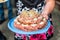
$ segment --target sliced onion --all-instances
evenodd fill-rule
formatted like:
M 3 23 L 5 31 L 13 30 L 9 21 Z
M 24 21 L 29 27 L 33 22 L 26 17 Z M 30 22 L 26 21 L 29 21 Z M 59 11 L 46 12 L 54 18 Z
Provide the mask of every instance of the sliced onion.
M 21 24 L 22 26 L 27 27 L 29 25 Z
M 36 24 L 31 24 L 31 26 L 36 27 L 38 25 Z
M 32 19 L 36 21 L 37 21 L 37 18 Z
M 40 22 L 39 24 L 44 24 L 44 22 Z

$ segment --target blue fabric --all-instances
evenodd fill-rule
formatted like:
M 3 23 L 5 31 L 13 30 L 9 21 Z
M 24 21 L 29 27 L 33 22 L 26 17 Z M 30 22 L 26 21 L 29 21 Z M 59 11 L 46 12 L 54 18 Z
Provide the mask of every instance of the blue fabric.
M 14 18 L 10 20 L 8 24 L 8 28 L 12 31 L 16 33 L 23 34 L 35 34 L 46 33 L 47 31 L 50 27 L 50 24 L 51 26 L 49 19 L 48 22 L 45 28 L 43 28 L 43 29 L 31 32 L 26 32 L 18 29 L 14 27 L 14 19 L 16 18 Z
M 8 0 L 6 3 L 8 10 L 8 18 L 11 19 L 13 14 L 12 10 L 12 6 L 10 2 L 10 0 Z
M 0 3 L 0 20 L 4 20 L 5 18 L 4 19 L 4 14 L 3 3 Z
M 12 7 L 10 1 L 11 0 L 7 0 L 9 1 L 5 2 L 8 10 L 8 18 L 11 19 L 13 14 L 12 11 Z M 0 3 L 0 20 L 4 20 L 5 19 L 4 16 L 4 11 L 3 4 L 5 3 Z

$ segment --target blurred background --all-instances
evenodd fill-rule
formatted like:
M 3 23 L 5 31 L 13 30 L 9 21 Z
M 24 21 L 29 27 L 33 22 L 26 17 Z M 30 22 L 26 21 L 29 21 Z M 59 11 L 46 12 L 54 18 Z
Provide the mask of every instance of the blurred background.
M 52 13 L 53 24 L 54 28 L 54 34 L 52 38 L 49 40 L 60 40 L 60 0 L 56 0 L 56 4 L 54 9 Z M 8 29 L 7 25 L 9 21 L 8 16 L 8 10 L 5 3 L 4 4 L 4 13 L 5 11 L 4 15 L 6 20 L 1 24 L 0 25 L 0 29 L 5 36 L 6 36 L 7 40 L 14 40 L 14 33 Z M 16 8 L 16 4 L 17 0 L 11 0 L 11 2 L 13 13 L 13 17 L 17 16 L 16 15 L 16 11 L 17 13 Z

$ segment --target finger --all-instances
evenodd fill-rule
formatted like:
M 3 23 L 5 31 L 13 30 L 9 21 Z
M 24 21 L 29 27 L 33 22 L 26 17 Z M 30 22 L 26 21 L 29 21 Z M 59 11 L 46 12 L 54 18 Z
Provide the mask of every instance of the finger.
M 48 15 L 44 14 L 41 14 L 41 16 L 48 20 Z

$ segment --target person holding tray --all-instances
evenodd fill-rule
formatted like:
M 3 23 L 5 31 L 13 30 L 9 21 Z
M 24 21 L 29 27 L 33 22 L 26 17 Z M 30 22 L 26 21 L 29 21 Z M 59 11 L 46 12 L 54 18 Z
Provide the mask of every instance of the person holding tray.
M 11 19 L 13 14 L 12 10 L 12 6 L 11 5 L 10 0 L 0 0 L 0 24 L 1 24 L 5 21 L 4 12 L 4 7 L 3 7 L 5 2 L 6 5 L 8 10 L 8 15 L 9 21 Z
M 41 21 L 44 17 L 45 20 L 52 20 L 50 19 L 51 17 L 51 12 L 53 11 L 55 4 L 55 0 L 18 0 L 17 5 L 17 9 L 18 7 L 17 11 L 18 11 L 17 15 L 20 15 L 22 12 L 23 11 L 25 10 L 28 11 L 32 9 L 33 10 L 36 12 L 40 13 L 40 17 L 41 15 L 42 17 Z M 54 31 L 52 23 L 51 23 L 50 27 L 47 32 L 39 34 L 34 34 L 30 35 L 29 40 L 48 40 L 48 37 L 51 37 Z M 15 40 L 22 40 L 20 39 L 26 40 L 26 35 L 22 34 L 15 33 Z M 25 29 L 24 28 L 24 30 L 25 30 Z

